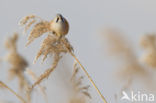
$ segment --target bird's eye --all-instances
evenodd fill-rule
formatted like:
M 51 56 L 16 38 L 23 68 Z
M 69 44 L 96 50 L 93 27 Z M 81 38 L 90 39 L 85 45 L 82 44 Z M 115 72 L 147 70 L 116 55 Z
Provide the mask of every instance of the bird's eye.
M 59 18 L 57 18 L 56 22 L 58 22 Z

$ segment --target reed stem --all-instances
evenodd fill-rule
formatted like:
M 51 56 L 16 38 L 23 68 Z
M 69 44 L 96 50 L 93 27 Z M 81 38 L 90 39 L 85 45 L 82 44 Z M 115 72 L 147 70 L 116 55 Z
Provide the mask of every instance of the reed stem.
M 14 91 L 10 88 L 4 83 L 1 81 L 0 80 L 0 85 L 5 88 L 7 89 L 12 93 L 20 100 L 22 101 L 20 102 L 26 103 L 26 101 Z
M 72 56 L 77 62 L 80 66 L 82 70 L 83 70 L 90 81 L 93 86 L 96 90 L 102 99 L 104 103 L 107 103 L 106 99 L 104 97 L 94 82 L 91 77 L 83 66 L 75 55 L 75 54 L 70 51 L 69 52 Z

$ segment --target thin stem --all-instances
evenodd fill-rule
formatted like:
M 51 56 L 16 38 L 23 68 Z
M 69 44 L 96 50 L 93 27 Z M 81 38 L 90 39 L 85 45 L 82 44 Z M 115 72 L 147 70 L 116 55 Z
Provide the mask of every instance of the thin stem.
M 85 73 L 88 78 L 89 79 L 91 83 L 94 87 L 102 99 L 104 103 L 107 103 L 106 99 L 104 97 L 100 91 L 97 87 L 95 83 L 94 82 L 91 77 L 83 66 L 78 59 L 74 54 L 74 52 L 73 54 L 70 50 L 69 52 L 77 62 Z
M 1 81 L 0 80 L 0 84 L 3 88 L 4 87 L 10 91 L 12 93 L 20 100 L 24 103 L 26 103 L 26 101 L 14 91 Z
M 27 68 L 26 71 L 28 75 L 32 77 L 33 81 L 36 81 L 38 78 L 36 75 L 31 69 Z M 44 91 L 44 87 L 42 87 L 39 83 L 38 86 L 40 90 L 40 91 L 42 94 L 44 98 L 46 103 L 48 103 L 47 95 L 45 89 Z

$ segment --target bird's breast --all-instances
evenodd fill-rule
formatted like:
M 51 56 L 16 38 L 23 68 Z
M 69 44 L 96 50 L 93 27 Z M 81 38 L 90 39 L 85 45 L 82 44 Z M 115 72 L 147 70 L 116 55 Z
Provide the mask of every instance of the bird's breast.
M 59 22 L 57 23 L 52 23 L 51 28 L 55 33 L 59 34 L 63 34 L 64 35 L 68 33 L 68 28 L 69 30 L 68 24 L 67 24 L 64 22 Z

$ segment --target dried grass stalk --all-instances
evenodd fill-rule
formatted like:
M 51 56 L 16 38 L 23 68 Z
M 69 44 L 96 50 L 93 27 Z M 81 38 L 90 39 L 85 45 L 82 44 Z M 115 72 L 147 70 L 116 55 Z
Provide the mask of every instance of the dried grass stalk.
M 61 57 L 57 54 L 55 55 L 54 56 L 54 60 L 51 68 L 46 70 L 41 76 L 40 74 L 40 76 L 37 80 L 32 86 L 33 89 L 36 85 L 40 84 L 41 81 L 42 83 L 42 79 L 43 81 L 46 77 L 47 79 L 51 73 L 51 71 L 52 73 L 55 68 L 56 68 Z
M 141 38 L 140 43 L 140 44 L 143 48 L 145 52 L 143 54 L 141 58 L 141 61 L 147 65 L 148 66 L 154 68 L 156 68 L 156 35 L 154 34 L 149 34 L 145 35 Z
M 105 99 L 93 81 L 86 70 L 85 69 L 74 54 L 73 51 L 73 49 L 67 38 L 65 36 L 68 32 L 69 27 L 68 23 L 64 25 L 65 24 L 59 25 L 61 24 L 56 24 L 58 23 L 57 20 L 61 20 L 63 21 L 59 21 L 63 23 L 64 19 L 66 22 L 66 20 L 67 19 L 63 18 L 59 13 L 56 18 L 55 17 L 53 22 L 53 20 L 50 22 L 43 22 L 43 20 L 42 20 L 37 24 L 34 26 L 28 38 L 28 42 L 27 45 L 31 43 L 34 39 L 39 37 L 44 33 L 49 33 L 48 37 L 44 40 L 38 53 L 35 59 L 35 61 L 42 55 L 44 56 L 43 61 L 45 60 L 48 54 L 54 55 L 53 56 L 53 63 L 50 69 L 46 70 L 38 79 L 32 86 L 33 89 L 36 85 L 37 85 L 44 79 L 48 77 L 52 71 L 56 68 L 59 61 L 61 57 L 61 54 L 70 53 L 74 58 L 80 66 L 85 73 L 88 78 L 92 84 L 96 89 L 98 93 L 101 97 L 104 102 L 105 103 L 107 103 Z M 66 25 L 66 27 L 64 28 L 59 28 L 63 26 L 61 25 L 65 26 Z M 61 32 L 65 34 L 55 34 Z M 27 18 L 26 20 L 22 20 L 24 21 L 28 20 Z M 86 93 L 85 93 L 86 95 L 88 94 Z M 51 25 L 52 24 L 54 25 Z M 60 31 L 61 30 L 63 31 Z
M 76 63 L 78 62 L 74 62 L 73 68 L 74 66 L 73 72 L 71 77 L 71 81 L 72 89 L 71 88 L 72 92 L 72 95 L 70 96 L 69 103 L 86 103 L 89 101 L 87 100 L 88 98 L 91 99 L 91 96 L 89 92 L 88 93 L 89 85 L 84 85 L 83 83 L 83 79 L 84 77 L 80 75 L 79 74 L 79 69 L 80 69 L 78 64 Z
M 36 75 L 33 71 L 30 71 L 32 70 L 27 68 L 26 71 L 27 74 L 32 77 L 33 81 L 37 81 L 38 77 Z M 46 102 L 47 103 L 48 103 L 47 95 L 44 87 L 40 85 L 38 85 L 39 88 Z
M 115 57 L 116 56 L 120 58 L 121 59 L 122 57 L 122 67 L 119 67 L 123 69 L 118 72 L 120 77 L 127 80 L 128 79 L 135 76 L 141 76 L 146 75 L 146 72 L 144 68 L 138 61 L 138 59 L 134 51 L 133 52 L 133 47 L 131 47 L 131 46 L 127 39 L 124 38 L 121 33 L 117 31 L 112 29 L 109 29 L 105 31 L 104 34 L 105 37 L 108 42 L 107 45 L 108 43 L 109 48 L 109 52 L 113 53 Z
M 34 15 L 30 15 L 28 16 L 27 16 L 21 19 L 20 23 L 18 23 L 22 26 L 25 26 L 24 31 L 25 32 L 33 25 L 31 24 L 35 24 L 30 33 L 29 38 L 28 36 L 28 41 L 26 45 L 27 47 L 31 42 L 35 41 L 33 40 L 39 37 L 43 34 L 49 31 L 50 31 L 50 22 L 42 20 L 41 18 Z
M 24 75 L 24 73 L 25 69 L 28 65 L 27 61 L 18 53 L 16 44 L 18 39 L 18 34 L 16 33 L 14 33 L 14 35 L 6 40 L 5 42 L 5 46 L 8 51 L 9 51 L 7 56 L 6 57 L 7 62 L 10 64 L 9 75 L 9 80 L 13 80 L 16 76 L 18 78 L 19 84 L 18 83 L 19 87 L 19 91 L 23 94 L 26 89 L 26 93 L 25 94 L 29 103 L 30 103 L 31 99 L 31 91 L 30 91 L 27 89 L 31 86 L 30 85 L 28 81 Z
M 86 76 L 87 76 L 91 83 L 98 93 L 102 99 L 104 103 L 107 103 L 106 99 L 104 97 L 100 91 L 97 87 L 95 83 L 94 82 L 91 77 L 83 66 L 74 54 L 75 53 L 73 53 L 69 51 L 70 53 L 80 66 L 84 72 Z
M 25 17 L 20 20 L 19 25 L 23 26 L 27 24 L 30 19 L 34 20 L 36 17 L 35 15 L 29 15 Z
M 25 100 L 14 91 L 10 88 L 4 83 L 1 81 L 0 82 L 0 87 L 2 87 L 8 90 L 12 93 L 14 94 L 12 95 L 14 95 L 23 103 L 27 103 Z
M 131 46 L 127 39 L 123 37 L 123 35 L 119 32 L 113 29 L 107 29 L 109 30 L 105 30 L 104 34 L 104 38 L 106 39 L 109 52 L 110 54 L 110 51 L 113 55 L 113 59 L 116 55 L 117 59 L 118 57 L 117 61 L 121 61 L 117 63 L 121 63 L 118 68 L 120 68 L 121 69 L 117 70 L 117 75 L 121 80 L 125 81 L 125 83 L 122 88 L 121 86 L 121 91 L 125 90 L 130 89 L 134 80 L 136 80 L 136 78 L 143 80 L 149 76 L 148 72 L 147 71 L 144 67 L 143 64 L 142 66 L 138 60 L 137 56 L 134 51 L 133 47 L 131 47 Z M 146 47 L 145 45 L 147 44 L 144 44 L 145 48 Z
M 153 32 L 153 34 L 146 34 L 141 37 L 140 44 L 144 49 L 149 49 L 147 50 L 152 49 L 156 48 L 156 36 Z
M 45 21 L 42 21 L 40 22 L 35 25 L 30 33 L 29 38 L 28 36 L 28 41 L 26 45 L 27 47 L 32 41 L 33 43 L 34 39 L 40 37 L 40 36 L 48 31 L 49 31 L 49 24 L 50 26 L 49 22 Z
M 35 63 L 37 59 L 42 55 L 44 56 L 43 61 L 45 60 L 48 54 L 49 54 L 53 55 L 53 63 L 50 69 L 47 69 L 38 79 L 32 86 L 32 88 L 34 87 L 41 82 L 41 81 L 49 76 L 52 71 L 53 73 L 53 70 L 57 67 L 58 63 L 62 56 L 60 55 L 63 53 L 67 53 L 68 51 L 67 49 L 63 44 L 64 41 L 68 47 L 70 51 L 72 50 L 72 46 L 70 44 L 65 38 L 59 39 L 61 41 L 58 41 L 58 38 L 51 34 L 49 34 L 47 38 L 46 37 L 42 44 L 40 49 L 35 59 Z
M 31 26 L 37 21 L 35 19 L 33 20 L 26 25 L 24 29 L 24 33 L 26 33 Z
M 81 93 L 86 96 L 90 98 L 91 98 L 91 96 L 88 91 L 88 90 L 90 86 L 89 85 L 85 86 L 82 85 L 82 82 L 83 76 L 81 76 L 77 78 L 78 72 L 80 68 L 79 67 L 76 61 L 74 64 L 74 70 L 71 78 L 71 82 L 73 86 L 74 90 L 76 93 L 74 94 L 78 94 Z

